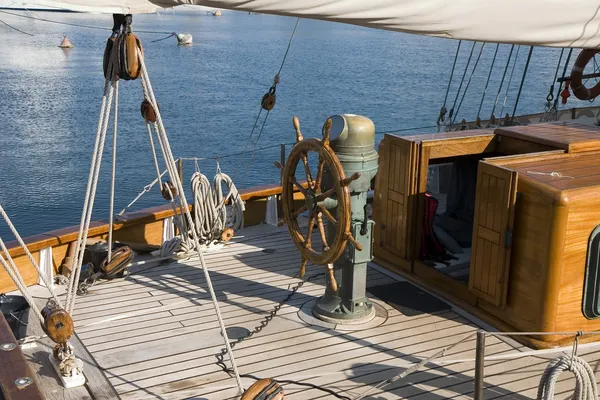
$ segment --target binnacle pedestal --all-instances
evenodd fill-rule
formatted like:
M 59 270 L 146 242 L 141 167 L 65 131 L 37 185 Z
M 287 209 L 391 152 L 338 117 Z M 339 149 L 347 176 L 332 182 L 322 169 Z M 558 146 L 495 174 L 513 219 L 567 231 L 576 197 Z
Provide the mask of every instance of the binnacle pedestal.
M 371 183 L 378 170 L 378 155 L 375 149 L 375 127 L 370 119 L 357 115 L 346 114 L 331 116 L 330 144 L 343 167 L 346 177 L 357 173 L 361 176 L 349 184 L 351 221 L 350 232 L 360 247 L 348 242 L 342 254 L 333 264 L 335 279 L 340 285 L 335 290 L 335 285 L 328 284 L 324 295 L 317 300 L 313 308 L 313 315 L 324 321 L 339 324 L 358 324 L 366 322 L 375 317 L 375 308 L 366 296 L 367 263 L 372 259 L 374 221 L 368 219 L 367 210 L 367 198 Z M 330 172 L 325 166 L 323 177 L 323 186 L 325 190 L 334 186 Z M 334 198 L 323 205 L 333 214 L 337 216 L 337 203 Z M 335 236 L 335 226 L 331 223 L 327 223 L 327 235 L 329 244 Z

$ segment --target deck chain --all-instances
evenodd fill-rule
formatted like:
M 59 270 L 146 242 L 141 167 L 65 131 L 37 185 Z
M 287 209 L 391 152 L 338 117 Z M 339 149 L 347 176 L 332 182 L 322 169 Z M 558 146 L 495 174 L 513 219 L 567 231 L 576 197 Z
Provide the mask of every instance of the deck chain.
M 293 283 L 289 285 L 287 291 L 291 290 L 291 292 L 271 310 L 267 316 L 246 336 L 238 338 L 236 341 L 230 343 L 231 350 L 238 344 L 248 339 L 261 332 L 277 314 L 284 304 L 290 301 L 295 294 L 305 283 L 318 278 L 325 277 L 325 273 L 318 273 L 311 276 L 292 287 Z M 283 384 L 294 384 L 307 387 L 321 391 L 341 400 L 352 400 L 350 397 L 337 393 L 333 390 L 306 382 L 287 380 L 278 380 L 278 383 Z M 220 353 L 215 356 L 217 359 L 217 365 L 226 373 L 232 376 L 233 370 L 227 367 L 224 361 L 224 357 L 227 353 L 227 349 L 223 348 Z M 260 378 L 251 374 L 240 374 L 240 377 L 247 377 L 258 381 Z M 295 278 L 299 276 L 296 274 Z
M 291 283 L 287 289 L 292 291 L 270 311 L 268 315 L 246 336 L 242 336 L 235 341 L 230 343 L 231 349 L 232 349 L 238 344 L 248 339 L 261 332 L 277 314 L 282 307 L 289 301 L 290 301 L 297 291 L 306 283 L 312 280 L 325 276 L 325 273 L 319 273 L 309 277 L 305 280 L 300 281 L 299 283 L 292 287 Z M 225 365 L 224 361 L 224 357 L 227 353 L 227 349 L 223 348 L 220 353 L 216 355 L 217 361 L 217 365 L 223 369 L 223 371 L 231 375 L 232 370 Z

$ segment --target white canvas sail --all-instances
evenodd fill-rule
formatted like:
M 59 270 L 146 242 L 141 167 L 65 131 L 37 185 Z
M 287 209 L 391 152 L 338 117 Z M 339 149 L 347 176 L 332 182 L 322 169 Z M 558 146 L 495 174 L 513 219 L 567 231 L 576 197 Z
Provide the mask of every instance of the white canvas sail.
M 112 12 L 133 13 L 152 12 L 154 6 L 169 8 L 181 5 L 200 5 L 218 9 L 226 9 L 318 19 L 360 25 L 373 28 L 448 38 L 542 46 L 600 48 L 600 2 L 596 0 L 567 1 L 563 0 L 338 0 L 150 0 L 63 0 L 59 2 L 74 6 L 93 8 L 96 12 Z M 46 3 L 60 3 L 48 0 L 38 0 Z
M 14 8 L 33 9 L 66 10 L 70 11 L 94 13 L 106 13 L 129 14 L 152 13 L 159 7 L 145 0 L 76 0 L 64 0 L 60 1 L 48 0 L 28 0 L 12 1 L 8 1 Z

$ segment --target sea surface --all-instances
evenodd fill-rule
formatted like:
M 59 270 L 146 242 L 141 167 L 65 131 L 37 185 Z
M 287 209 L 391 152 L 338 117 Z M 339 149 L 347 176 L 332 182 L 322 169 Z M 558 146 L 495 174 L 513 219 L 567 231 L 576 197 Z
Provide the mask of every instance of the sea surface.
M 412 35 L 313 20 L 301 20 L 282 68 L 276 106 L 270 114 L 257 144 L 255 140 L 265 117 L 264 111 L 247 149 L 257 148 L 250 163 L 233 154 L 243 151 L 259 111 L 261 96 L 267 91 L 281 65 L 296 19 L 292 18 L 224 11 L 221 17 L 208 16 L 204 11 L 176 10 L 172 13 L 134 16 L 134 30 L 164 33 L 138 33 L 144 45 L 146 62 L 175 157 L 220 157 L 221 170 L 235 177 L 239 188 L 279 182 L 279 173 L 272 163 L 280 157 L 279 143 L 294 143 L 293 116 L 298 116 L 305 137 L 318 137 L 326 117 L 343 112 L 365 115 L 375 122 L 379 140 L 385 132 L 400 130 L 398 134 L 436 131 L 435 123 L 447 89 L 458 41 Z M 23 237 L 79 223 L 103 91 L 102 54 L 110 31 L 23 18 L 0 12 L 0 101 L 0 204 L 5 208 Z M 142 95 L 139 80 L 120 84 L 117 170 L 116 212 L 125 207 L 155 176 L 148 139 L 139 110 Z M 491 115 L 511 45 L 500 45 L 491 76 L 490 69 L 497 45 L 486 44 L 456 118 L 474 120 L 480 112 L 482 119 Z M 541 112 L 556 70 L 560 49 L 534 48 L 516 114 Z M 496 104 L 496 116 L 513 110 L 527 58 L 529 47 L 514 48 L 513 56 L 519 52 L 510 87 L 506 90 L 513 64 L 507 71 L 504 87 Z M 23 15 L 77 25 L 111 28 L 112 16 L 68 13 L 18 12 Z M 109 129 L 93 219 L 106 219 L 108 215 L 112 134 Z M 473 43 L 463 41 L 446 104 L 448 109 L 462 102 L 457 92 Z M 165 203 L 156 189 L 142 196 L 131 210 Z M 174 37 L 161 41 L 169 32 L 192 33 L 195 42 L 190 46 L 178 46 Z M 216 162 L 211 159 L 199 162 L 198 168 L 210 178 L 215 174 Z M 481 44 L 477 44 L 461 89 L 467 86 Z M 67 51 L 57 47 L 65 33 L 76 47 Z M 0 220 L 0 235 L 5 241 L 13 238 Z M 185 175 L 188 179 L 196 167 L 193 162 L 185 162 Z M 570 98 L 568 106 L 587 106 Z M 6 24 L 33 35 L 21 34 Z

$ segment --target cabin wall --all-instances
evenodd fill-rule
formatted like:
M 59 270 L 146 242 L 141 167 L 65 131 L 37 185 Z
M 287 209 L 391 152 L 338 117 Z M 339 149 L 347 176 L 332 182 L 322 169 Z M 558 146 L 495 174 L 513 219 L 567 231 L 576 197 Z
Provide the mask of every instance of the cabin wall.
M 587 251 L 589 238 L 594 228 L 600 225 L 600 189 L 588 188 L 586 190 L 570 191 L 566 194 L 569 200 L 569 217 L 566 230 L 563 259 L 562 257 L 563 266 L 560 278 L 560 287 L 556 317 L 556 331 L 600 330 L 600 319 L 588 319 L 582 314 L 583 290 L 585 275 Z
M 552 239 L 552 232 L 562 223 L 553 219 L 555 207 L 552 203 L 552 194 L 542 192 L 529 180 L 525 177 L 520 176 L 517 185 L 518 199 L 516 204 L 508 285 L 506 307 L 498 307 L 482 299 L 478 299 L 478 307 L 495 316 L 521 331 L 535 331 L 544 330 L 544 309 L 551 306 L 544 297 L 546 281 L 548 274 L 547 266 L 555 264 L 555 268 L 560 267 L 560 260 L 553 264 L 548 250 Z

